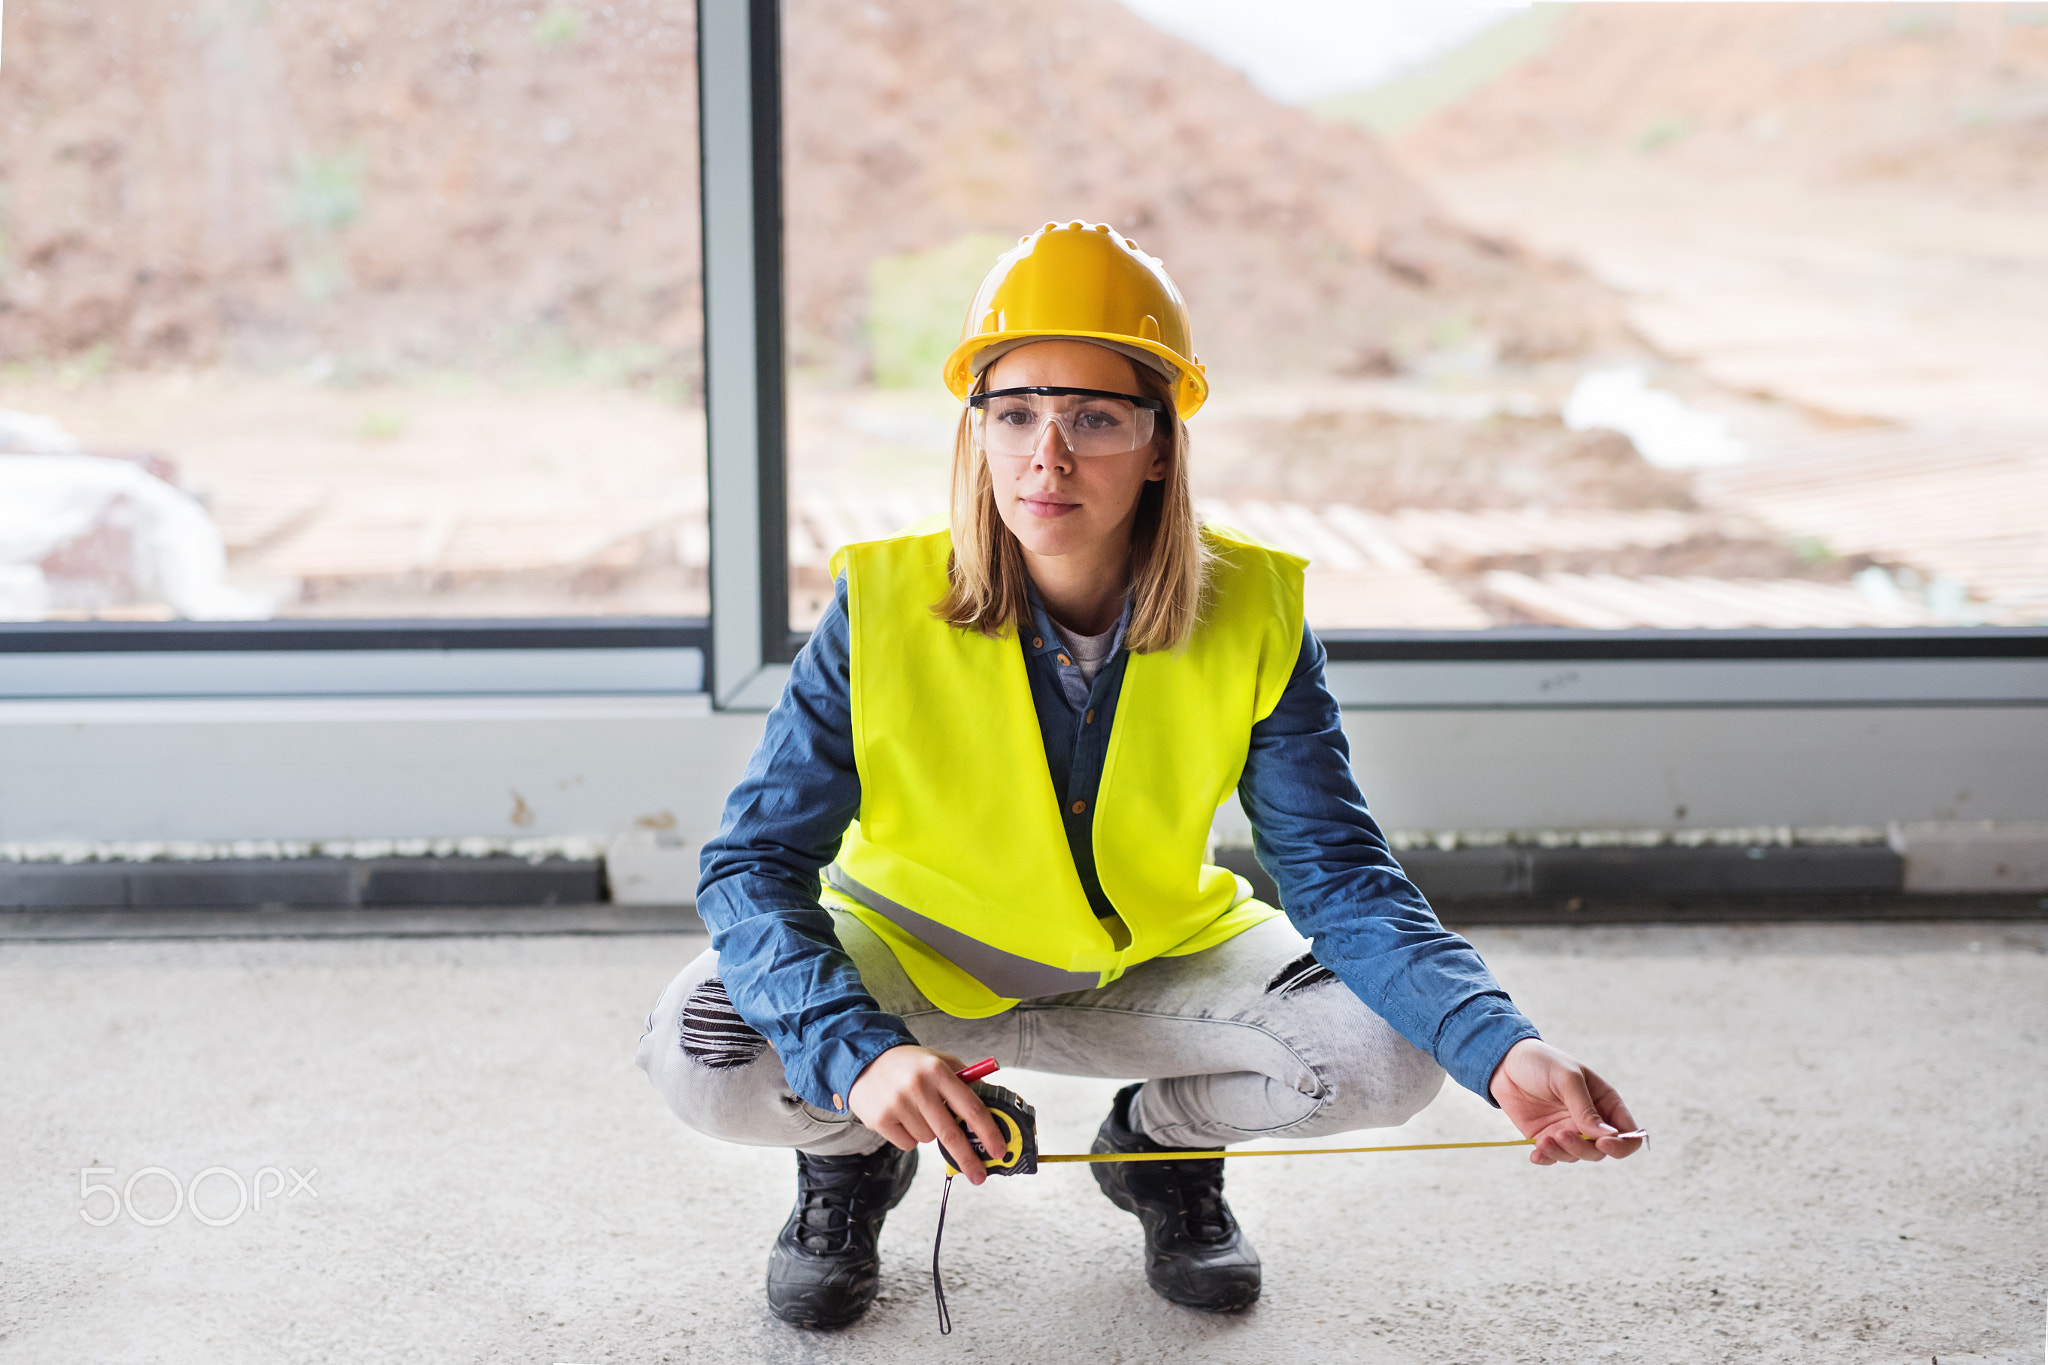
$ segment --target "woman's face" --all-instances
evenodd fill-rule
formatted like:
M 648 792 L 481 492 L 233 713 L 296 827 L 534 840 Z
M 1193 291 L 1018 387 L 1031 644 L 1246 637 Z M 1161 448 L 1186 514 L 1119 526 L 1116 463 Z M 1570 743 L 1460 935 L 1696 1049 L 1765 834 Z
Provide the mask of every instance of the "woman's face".
M 1121 454 L 1077 456 L 1068 447 L 1056 422 L 1046 422 L 1030 456 L 986 455 L 999 515 L 1028 553 L 1040 556 L 1094 555 L 1109 547 L 1121 554 L 1127 547 L 1138 500 L 1146 482 L 1164 479 L 1168 469 L 1157 428 L 1149 442 Z M 1021 347 L 1000 357 L 988 371 L 986 388 L 991 391 L 1034 386 L 1077 387 L 1141 396 L 1134 362 L 1116 352 L 1079 340 L 1048 340 Z

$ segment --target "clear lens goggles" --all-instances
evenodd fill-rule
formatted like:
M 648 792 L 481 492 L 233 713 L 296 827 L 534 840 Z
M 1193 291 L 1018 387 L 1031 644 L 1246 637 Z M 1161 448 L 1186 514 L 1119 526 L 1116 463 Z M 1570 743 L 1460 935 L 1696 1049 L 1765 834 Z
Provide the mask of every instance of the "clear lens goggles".
M 1029 457 L 1039 448 L 1047 422 L 1057 425 L 1066 448 L 1079 457 L 1115 455 L 1137 449 L 1152 440 L 1157 416 L 1165 411 L 1165 403 L 1158 399 L 1090 389 L 1065 387 L 1026 387 L 969 395 L 975 445 L 989 456 Z

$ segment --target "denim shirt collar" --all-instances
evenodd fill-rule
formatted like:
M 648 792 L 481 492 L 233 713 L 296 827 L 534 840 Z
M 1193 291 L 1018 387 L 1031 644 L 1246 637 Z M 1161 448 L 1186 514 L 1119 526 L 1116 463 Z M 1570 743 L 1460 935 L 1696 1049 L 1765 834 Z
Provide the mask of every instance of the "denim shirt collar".
M 1061 697 L 1076 714 L 1089 713 L 1099 698 L 1117 688 L 1124 640 L 1132 607 L 1132 597 L 1127 593 L 1111 641 L 1111 647 L 1092 680 L 1084 676 L 1078 662 L 1070 657 L 1034 585 L 1027 585 L 1033 625 L 1022 641 L 1028 661 L 1049 672 Z
M 1057 655 L 1067 648 L 1055 629 L 1036 586 L 1027 576 L 1027 593 L 1032 615 L 1032 632 L 1021 642 L 1029 656 Z M 1133 595 L 1127 592 L 1116 624 L 1110 650 L 1104 661 L 1104 667 L 1122 648 L 1133 604 Z

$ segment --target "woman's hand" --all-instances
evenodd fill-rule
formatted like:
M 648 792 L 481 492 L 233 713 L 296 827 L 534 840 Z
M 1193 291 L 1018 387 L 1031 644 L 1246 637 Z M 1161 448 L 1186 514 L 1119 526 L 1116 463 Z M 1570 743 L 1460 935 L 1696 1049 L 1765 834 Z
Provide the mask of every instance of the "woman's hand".
M 1491 1096 L 1524 1135 L 1537 1141 L 1530 1161 L 1541 1165 L 1628 1156 L 1641 1147 L 1642 1139 L 1613 1136 L 1638 1127 L 1617 1092 L 1596 1074 L 1556 1048 L 1535 1039 L 1524 1039 L 1510 1048 L 1488 1083 Z
M 978 1096 L 957 1074 L 965 1065 L 955 1057 L 916 1045 L 898 1045 L 877 1056 L 857 1077 L 848 1096 L 851 1109 L 861 1122 L 903 1151 L 936 1139 L 953 1165 L 976 1186 L 988 1177 L 955 1119 L 965 1120 L 988 1152 L 1000 1155 L 1006 1146 L 1005 1135 Z

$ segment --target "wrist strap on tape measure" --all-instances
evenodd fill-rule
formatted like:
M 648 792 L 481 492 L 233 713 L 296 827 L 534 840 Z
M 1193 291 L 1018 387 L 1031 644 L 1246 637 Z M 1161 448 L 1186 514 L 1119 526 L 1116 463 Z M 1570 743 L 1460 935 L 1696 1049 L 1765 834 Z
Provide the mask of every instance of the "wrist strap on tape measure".
M 1019 1175 L 1036 1173 L 1038 1161 L 1035 1108 L 1007 1088 L 978 1080 L 971 1082 L 971 1087 L 1005 1133 L 1006 1145 L 1000 1156 L 991 1156 L 964 1120 L 956 1120 L 974 1153 L 989 1175 Z M 940 1268 L 940 1250 L 951 1185 L 957 1171 L 948 1160 L 934 1237 L 932 1271 L 934 1295 L 942 1335 L 951 1333 L 951 1321 L 944 1294 Z

